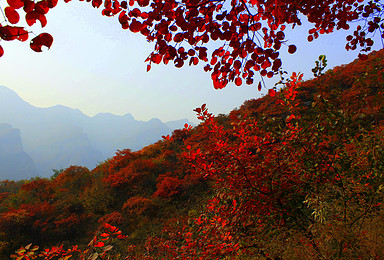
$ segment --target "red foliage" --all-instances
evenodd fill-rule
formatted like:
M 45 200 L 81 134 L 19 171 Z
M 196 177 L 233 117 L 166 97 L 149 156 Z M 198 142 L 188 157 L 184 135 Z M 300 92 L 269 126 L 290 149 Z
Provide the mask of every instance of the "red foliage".
M 51 46 L 53 42 L 53 38 L 50 34 L 46 33 L 42 33 L 31 40 L 30 45 L 31 49 L 35 51 L 36 52 L 42 52 L 42 47 L 45 46 L 49 49 Z M 41 20 L 39 20 L 43 23 L 41 24 L 46 23 Z
M 53 194 L 53 190 L 51 182 L 49 181 L 50 180 L 37 178 L 31 181 L 29 181 L 25 183 L 21 186 L 21 190 L 28 191 L 30 195 L 30 196 L 39 201 L 47 201 L 52 198 Z
M 0 230 L 6 234 L 9 240 L 12 240 L 16 238 L 21 235 L 29 235 L 43 239 L 42 234 L 52 228 L 52 219 L 55 215 L 57 213 L 55 207 L 47 202 L 41 202 L 43 203 L 29 204 L 25 204 L 21 205 L 18 209 L 10 210 L 4 213 L 0 214 Z
M 119 212 L 113 212 L 111 213 L 106 215 L 99 219 L 98 222 L 99 223 L 101 224 L 108 223 L 112 225 L 119 226 L 124 223 L 125 220 L 123 215 Z
M 21 231 L 18 227 L 24 228 L 25 226 L 29 225 L 30 221 L 34 214 L 30 212 L 25 209 L 19 209 L 15 210 L 9 211 L 5 213 L 2 213 L 0 217 L 1 219 L 0 225 L 0 229 L 4 232 L 10 231 L 13 232 Z
M 134 153 L 132 153 L 130 149 L 126 149 L 122 150 L 119 150 L 117 151 L 115 156 L 109 161 L 109 173 L 120 170 L 122 168 L 123 168 L 128 165 L 130 161 L 134 159 L 135 157 Z
M 191 217 L 170 220 L 159 237 L 149 237 L 145 247 L 137 249 L 136 259 L 238 259 L 262 257 L 295 259 L 300 258 L 327 259 L 337 255 L 348 259 L 369 254 L 373 257 L 382 255 L 382 243 L 373 243 L 371 239 L 381 239 L 375 233 L 371 220 L 382 222 L 383 153 L 383 82 L 384 70 L 382 59 L 384 51 L 380 51 L 350 65 L 340 67 L 326 73 L 319 78 L 306 83 L 301 83 L 302 76 L 294 73 L 281 91 L 269 90 L 270 94 L 259 100 L 248 101 L 239 109 L 226 116 L 215 116 L 209 113 L 205 104 L 195 110 L 202 123 L 194 129 L 188 126 L 169 137 L 137 152 L 119 151 L 116 156 L 93 171 L 91 179 L 87 168 L 71 166 L 51 181 L 37 178 L 21 185 L 21 192 L 16 195 L 5 193 L 9 204 L 0 216 L 0 231 L 9 241 L 16 234 L 41 237 L 42 232 L 56 231 L 62 239 L 66 234 L 69 240 L 86 225 L 91 216 L 86 210 L 105 200 L 116 201 L 113 208 L 122 212 L 113 212 L 99 219 L 101 226 L 89 246 L 86 259 L 105 254 L 112 249 L 109 243 L 114 239 L 125 239 L 119 229 L 112 225 L 125 224 L 133 230 L 129 238 L 135 241 L 135 225 L 143 228 L 149 219 L 164 223 L 162 216 L 172 216 L 173 212 L 157 211 L 159 205 L 181 208 L 191 203 L 186 196 L 195 197 L 196 207 L 179 210 Z M 190 188 L 202 179 L 206 181 L 199 188 L 213 187 L 209 192 L 197 195 L 202 190 Z M 19 188 L 14 182 L 3 181 L 1 188 L 11 192 Z M 369 237 L 366 232 L 371 232 L 370 242 L 360 242 Z M 369 243 L 380 249 L 367 248 Z M 207 202 L 204 209 L 201 204 L 203 200 Z M 165 200 L 160 198 L 178 198 L 174 200 Z M 92 184 L 100 185 L 87 189 Z M 47 201 L 39 201 L 40 197 Z
M 35 259 L 51 260 L 56 259 L 79 259 L 83 260 L 90 259 L 115 259 L 116 256 L 111 255 L 112 249 L 114 248 L 113 243 L 119 240 L 127 239 L 118 228 L 107 223 L 102 224 L 102 231 L 98 234 L 88 243 L 87 248 L 80 250 L 77 245 L 65 250 L 63 245 L 58 246 L 54 246 L 43 250 L 39 250 L 39 246 L 33 246 L 30 244 L 17 250 L 16 250 L 15 254 L 11 255 L 11 258 L 16 259 L 28 259 L 26 260 Z
M 63 247 L 63 245 L 59 246 L 54 246 L 50 248 L 44 250 L 40 252 L 39 257 L 43 257 L 44 260 L 62 259 L 71 258 L 74 253 L 76 252 L 80 252 L 80 251 L 77 246 L 74 246 L 70 249 L 65 250 Z M 21 254 L 19 255 L 22 255 L 22 251 L 20 252 Z
M 217 259 L 240 259 L 244 256 L 279 258 L 286 251 L 298 258 L 309 259 L 328 258 L 332 255 L 362 257 L 368 252 L 372 255 L 380 255 L 381 249 L 367 249 L 354 251 L 362 234 L 362 226 L 367 225 L 367 229 L 371 230 L 370 221 L 361 220 L 378 211 L 382 201 L 381 191 L 383 181 L 381 171 L 383 159 L 382 146 L 382 128 L 383 86 L 383 75 L 382 51 L 368 56 L 366 61 L 357 61 L 347 67 L 336 68 L 315 80 L 301 84 L 302 75 L 293 74 L 281 92 L 276 92 L 259 100 L 247 101 L 240 110 L 231 113 L 231 123 L 229 127 L 209 113 L 205 105 L 195 110 L 203 122 L 193 136 L 186 141 L 185 160 L 191 164 L 191 176 L 201 176 L 214 184 L 214 195 L 200 215 L 180 228 L 174 227 L 169 230 L 169 234 L 148 240 L 148 247 L 154 258 Z M 306 252 L 295 249 L 296 244 L 283 248 L 293 236 Z M 159 176 L 159 186 L 172 174 Z M 318 95 L 310 95 L 310 90 Z M 302 118 L 303 113 L 311 113 Z
M 53 182 L 53 186 L 61 189 L 65 189 L 74 191 L 78 192 L 83 189 L 90 186 L 91 185 L 90 172 L 86 167 L 78 166 L 70 166 L 70 167 L 66 169 L 62 172 L 55 178 Z
M 110 167 L 109 175 L 104 178 L 104 181 L 110 183 L 111 187 L 117 188 L 123 185 L 133 185 L 133 188 L 138 188 L 140 184 L 146 181 L 151 175 L 155 167 L 155 165 L 151 160 L 138 158 L 132 161 L 128 160 L 132 158 L 131 155 L 133 154 L 128 154 L 129 159 L 126 158 L 126 155 L 122 157 L 119 155 L 115 156 L 112 160 Z
M 4 10 L 6 17 L 7 15 L 8 21 L 12 24 L 17 24 L 19 22 L 20 18 L 20 17 L 17 11 L 12 7 L 6 7 Z
M 254 76 L 256 72 L 263 76 L 271 77 L 281 70 L 282 62 L 278 57 L 281 50 L 287 43 L 285 29 L 288 24 L 294 28 L 302 24 L 301 20 L 303 16 L 314 26 L 308 32 L 308 41 L 312 41 L 322 34 L 328 34 L 341 29 L 348 30 L 352 22 L 364 20 L 361 24 L 357 26 L 353 34 L 347 37 L 346 50 L 361 48 L 361 52 L 369 52 L 373 44 L 372 36 L 376 31 L 381 33 L 384 27 L 383 16 L 383 4 L 379 1 L 342 0 L 334 1 L 307 1 L 300 3 L 294 0 L 260 1 L 251 0 L 243 1 L 215 1 L 189 0 L 164 2 L 157 0 L 150 0 L 129 1 L 129 7 L 126 1 L 94 0 L 90 4 L 96 8 L 102 7 L 102 16 L 118 16 L 118 20 L 123 29 L 142 34 L 150 42 L 155 42 L 155 49 L 147 58 L 149 70 L 152 62 L 156 64 L 173 62 L 176 67 L 181 67 L 185 64 L 196 65 L 201 61 L 206 63 L 204 70 L 211 71 L 211 77 L 215 88 L 223 88 L 230 82 L 240 85 L 244 82 L 249 85 L 254 83 Z M 47 24 L 46 14 L 57 5 L 57 0 L 29 1 L 9 0 L 5 12 L 9 22 L 16 25 L 19 21 L 18 9 L 22 7 L 26 14 L 25 18 L 28 25 L 32 26 L 38 19 L 43 27 Z M 50 47 L 53 39 L 49 34 L 43 33 L 33 39 L 30 45 L 34 51 L 40 52 L 42 46 Z M 0 24 L 0 38 L 7 40 L 14 40 L 19 38 L 19 29 L 15 26 L 4 25 Z M 209 52 L 205 45 L 212 41 L 219 40 L 221 47 Z M 292 54 L 296 51 L 296 45 L 290 44 L 285 49 Z M 360 59 L 365 59 L 367 55 L 359 54 Z
M 263 249 L 262 235 L 269 230 L 289 228 L 304 228 L 307 224 L 308 220 L 305 215 L 297 214 L 296 209 L 290 206 L 302 203 L 305 198 L 306 187 L 312 183 L 326 183 L 333 180 L 331 171 L 328 164 L 324 162 L 315 167 L 323 175 L 312 175 L 307 172 L 297 159 L 302 157 L 305 150 L 296 148 L 296 143 L 300 141 L 301 130 L 297 123 L 301 116 L 295 113 L 297 103 L 295 99 L 297 93 L 296 89 L 301 80 L 301 75 L 293 75 L 282 93 L 273 93 L 280 96 L 280 100 L 274 99 L 280 106 L 284 105 L 285 111 L 291 114 L 284 120 L 285 126 L 279 135 L 265 130 L 252 119 L 240 118 L 232 120 L 232 128 L 225 129 L 222 125 L 218 125 L 213 115 L 208 112 L 205 105 L 195 110 L 198 114 L 198 118 L 203 120 L 203 135 L 210 136 L 209 141 L 199 144 L 194 147 L 188 145 L 184 155 L 190 163 L 195 174 L 214 181 L 215 196 L 209 201 L 205 211 L 196 219 L 194 225 L 189 224 L 183 227 L 183 232 L 175 231 L 181 235 L 179 239 L 156 240 L 157 246 L 153 248 L 155 255 L 160 256 L 188 258 L 205 259 L 230 258 L 247 251 L 247 245 Z M 305 242 L 316 251 L 316 246 L 310 239 Z M 164 248 L 165 243 L 172 243 Z M 243 231 L 247 234 L 243 239 Z M 260 245 L 252 245 L 252 243 L 260 243 Z M 177 241 L 183 241 L 181 246 Z
M 157 180 L 157 191 L 152 195 L 155 197 L 160 196 L 158 197 L 169 198 L 179 193 L 183 186 L 183 181 L 181 180 L 176 176 L 172 176 L 172 173 L 167 173 L 159 176 Z
M 57 230 L 64 229 L 71 229 L 77 226 L 81 223 L 82 219 L 81 219 L 82 217 L 74 213 L 71 214 L 71 215 L 60 218 L 53 223 L 56 225 Z
M 150 215 L 153 213 L 154 207 L 154 203 L 149 199 L 137 196 L 133 197 L 132 197 L 126 201 L 122 208 L 123 212 L 127 214 L 129 216 L 141 216 Z

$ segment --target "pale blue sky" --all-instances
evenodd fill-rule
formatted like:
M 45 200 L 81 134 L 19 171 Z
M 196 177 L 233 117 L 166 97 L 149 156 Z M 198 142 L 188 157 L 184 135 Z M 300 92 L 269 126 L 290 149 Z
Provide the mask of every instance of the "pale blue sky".
M 108 112 L 120 115 L 130 113 L 138 120 L 148 120 L 155 117 L 165 121 L 187 118 L 192 121 L 197 122 L 193 109 L 206 103 L 210 111 L 216 114 L 226 113 L 239 106 L 246 100 L 258 97 L 266 93 L 257 91 L 257 79 L 252 86 L 244 85 L 240 88 L 230 84 L 223 90 L 214 90 L 209 74 L 203 71 L 201 66 L 193 67 L 186 66 L 180 69 L 175 68 L 171 65 L 153 65 L 151 72 L 146 72 L 146 65 L 144 61 L 153 47 L 142 35 L 122 30 L 116 18 L 102 17 L 101 10 L 93 9 L 89 3 L 74 0 L 67 4 L 61 3 L 48 14 L 48 26 L 42 30 L 39 25 L 32 28 L 36 33 L 47 32 L 53 35 L 54 41 L 51 49 L 42 53 L 35 53 L 29 49 L 29 43 L 9 42 L 0 42 L 6 52 L 0 59 L 0 83 L 18 93 L 24 100 L 37 107 L 47 107 L 59 104 L 78 109 L 90 116 L 100 113 Z M 344 50 L 346 32 L 339 32 L 323 36 L 311 43 L 306 42 L 307 32 L 303 27 L 297 30 L 285 33 L 290 44 L 296 44 L 299 50 L 293 55 L 287 54 L 284 47 L 281 54 L 284 68 L 288 71 L 304 72 L 305 79 L 312 76 L 310 71 L 319 55 L 326 54 L 330 67 L 351 62 L 357 57 L 357 52 L 348 52 Z M 375 41 L 375 49 L 382 48 L 379 41 Z M 0 0 L 1 7 L 5 6 L 5 0 Z

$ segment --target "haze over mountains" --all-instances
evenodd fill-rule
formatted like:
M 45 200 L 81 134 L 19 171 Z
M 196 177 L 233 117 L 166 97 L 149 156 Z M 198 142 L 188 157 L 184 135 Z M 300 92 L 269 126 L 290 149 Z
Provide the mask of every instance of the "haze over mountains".
M 37 176 L 47 177 L 53 174 L 52 169 L 61 169 L 73 165 L 79 165 L 94 168 L 97 164 L 112 156 L 117 150 L 129 148 L 133 150 L 137 150 L 160 139 L 162 135 L 169 135 L 174 129 L 183 128 L 184 123 L 193 124 L 186 119 L 178 120 L 165 123 L 155 118 L 148 121 L 138 121 L 129 113 L 123 116 L 114 115 L 109 113 L 101 113 L 91 117 L 84 114 L 79 110 L 59 105 L 47 108 L 34 107 L 20 98 L 15 92 L 4 86 L 0 86 L 0 179 L 13 179 L 17 180 Z

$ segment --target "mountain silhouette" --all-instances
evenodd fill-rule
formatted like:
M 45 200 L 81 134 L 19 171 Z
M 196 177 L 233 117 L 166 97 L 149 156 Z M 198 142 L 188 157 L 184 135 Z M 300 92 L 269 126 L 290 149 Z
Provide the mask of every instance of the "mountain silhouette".
M 0 175 L 1 175 L 0 179 L 10 179 L 19 180 L 23 179 L 28 178 L 37 174 L 37 172 L 32 159 L 28 154 L 24 152 L 21 140 L 20 131 L 14 128 L 9 124 L 1 123 L 0 126 Z
M 52 169 L 62 169 L 74 164 L 93 168 L 99 163 L 114 155 L 117 150 L 126 149 L 138 150 L 145 146 L 158 141 L 162 135 L 167 135 L 177 128 L 182 128 L 185 123 L 192 124 L 185 119 L 169 122 L 169 125 L 156 118 L 146 121 L 138 121 L 129 113 L 122 116 L 106 113 L 100 113 L 92 117 L 87 116 L 79 110 L 60 105 L 47 108 L 39 108 L 31 105 L 23 100 L 13 90 L 0 85 L 0 123 L 5 123 L 20 130 L 23 151 L 32 158 L 38 175 L 45 177 L 52 175 Z M 11 175 L 0 170 L 0 178 Z M 28 176 L 35 175 L 32 171 Z

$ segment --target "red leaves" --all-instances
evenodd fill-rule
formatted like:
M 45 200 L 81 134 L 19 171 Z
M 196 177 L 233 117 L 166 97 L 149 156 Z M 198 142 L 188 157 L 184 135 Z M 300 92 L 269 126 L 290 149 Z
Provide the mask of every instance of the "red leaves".
M 165 173 L 167 174 L 159 175 L 159 176 L 157 180 L 157 190 L 153 195 L 154 197 L 158 197 L 169 198 L 177 194 L 181 191 L 183 184 L 182 180 L 174 176 L 170 176 L 173 174 L 169 173 Z
M 58 1 L 59 0 L 47 0 L 47 5 L 49 8 L 53 8 L 57 5 Z
M 45 46 L 49 49 L 51 46 L 53 42 L 53 38 L 50 34 L 46 33 L 43 33 L 39 35 L 31 40 L 30 44 L 30 48 L 36 52 L 42 52 L 42 47 Z
M 235 80 L 235 84 L 238 86 L 241 86 L 242 84 L 242 79 L 239 77 L 238 76 Z
M 170 135 L 165 136 L 163 135 L 162 137 L 165 141 L 169 141 L 171 139 L 170 136 Z
M 241 62 L 238 60 L 236 60 L 233 65 L 234 68 L 236 69 L 240 69 L 241 67 Z
M 274 89 L 270 89 L 268 90 L 269 96 L 274 97 L 276 95 L 276 91 Z
M 24 6 L 24 2 L 20 0 L 7 0 L 7 2 L 9 5 L 11 7 L 15 9 L 18 9 Z
M 280 31 L 278 33 L 277 31 L 276 38 L 281 41 L 284 40 L 285 36 L 284 32 Z
M 3 27 L 2 28 L 0 24 L 0 33 L 1 39 L 6 40 L 4 41 L 9 41 L 17 39 L 19 36 L 19 27 L 16 27 L 7 25 Z
M 208 64 L 203 67 L 205 71 L 211 71 L 216 76 L 212 77 L 215 88 L 223 88 L 230 82 L 234 81 L 236 85 L 240 85 L 244 79 L 247 84 L 253 84 L 255 72 L 262 76 L 273 77 L 282 68 L 282 61 L 278 59 L 280 47 L 287 42 L 283 24 L 301 25 L 300 15 L 304 14 L 310 23 L 315 24 L 309 31 L 308 41 L 315 39 L 321 34 L 331 32 L 335 29 L 348 28 L 350 22 L 362 18 L 366 20 L 365 28 L 358 27 L 353 36 L 348 36 L 346 50 L 355 49 L 360 46 L 364 52 L 370 51 L 374 41 L 365 35 L 380 29 L 383 24 L 380 12 L 380 6 L 375 2 L 370 2 L 366 4 L 358 4 L 353 1 L 348 2 L 336 1 L 332 4 L 328 2 L 309 2 L 305 4 L 295 4 L 291 1 L 261 1 L 251 0 L 238 5 L 233 1 L 225 5 L 221 3 L 192 0 L 186 2 L 168 1 L 162 2 L 146 0 L 114 1 L 109 0 L 87 0 L 93 7 L 98 8 L 104 4 L 103 15 L 108 16 L 120 15 L 118 19 L 123 29 L 129 29 L 135 33 L 139 32 L 151 42 L 156 42 L 155 54 L 161 55 L 161 60 L 155 55 L 154 63 L 174 61 L 174 65 L 180 69 L 186 62 L 190 65 L 197 65 L 200 60 Z M 42 0 L 35 2 L 31 0 L 7 0 L 9 6 L 5 10 L 6 16 L 11 24 L 19 23 L 20 18 L 16 9 L 23 7 L 26 14 L 26 21 L 29 26 L 34 25 L 38 19 L 43 27 L 47 24 L 46 13 L 57 5 L 58 0 Z M 209 58 L 205 44 L 219 39 L 223 45 L 216 49 L 221 51 L 220 56 L 216 53 Z M 188 43 L 197 54 L 185 53 L 175 53 L 184 43 Z M 288 46 L 288 53 L 292 54 L 296 52 L 296 46 L 292 44 Z M 257 15 L 251 15 L 248 11 L 250 7 L 254 8 Z M 137 6 L 128 11 L 128 5 L 133 7 L 136 2 Z M 8 35 L 1 38 L 16 39 Z M 31 44 L 37 49 L 36 44 Z
M 192 111 L 196 112 L 199 120 L 206 120 L 214 118 L 212 114 L 208 112 L 208 110 L 205 103 L 202 106 L 195 109 Z M 200 153 L 200 149 L 199 149 L 195 152 L 198 154 Z
M 228 80 L 226 79 L 220 79 L 216 74 L 212 74 L 211 77 L 213 81 L 213 85 L 215 89 L 223 89 L 228 84 Z
M 102 14 L 103 16 L 107 16 L 110 17 L 114 15 L 113 12 L 113 10 L 109 8 L 104 9 L 102 10 Z
M 26 21 L 29 26 L 31 26 L 35 23 L 36 23 L 37 18 L 38 20 L 39 14 L 36 12 L 31 11 L 33 12 L 28 12 L 26 15 Z
M 102 0 L 92 0 L 92 6 L 95 8 L 99 8 L 102 4 Z
M 29 35 L 29 33 L 22 27 L 17 27 L 18 29 L 18 36 L 17 38 L 18 40 L 23 42 L 27 40 Z
M 122 240 L 122 239 L 126 239 L 128 237 L 126 235 L 120 234 L 119 235 L 118 234 L 116 238 Z
M 143 215 L 147 215 L 153 213 L 154 207 L 155 207 L 153 202 L 149 199 L 138 196 L 135 196 L 128 199 L 123 206 L 122 210 L 127 216 L 132 217 Z
M 116 237 L 118 239 L 125 239 L 126 237 L 126 236 L 122 234 L 121 230 L 115 226 L 111 225 L 108 223 L 103 223 L 102 227 L 105 229 L 106 233 L 102 233 L 101 236 L 105 237 L 103 238 L 107 238 Z
M 358 54 L 358 58 L 361 60 L 363 60 L 363 61 L 368 59 L 368 55 L 364 54 Z
M 182 33 L 178 33 L 174 36 L 173 41 L 177 43 L 183 41 L 183 34 Z
M 175 66 L 175 67 L 180 68 L 184 65 L 184 61 L 180 58 L 178 58 L 174 60 Z
M 33 11 L 35 7 L 35 3 L 33 1 L 29 0 L 25 0 L 24 4 L 24 8 L 23 9 L 27 14 L 32 11 Z
M 152 54 L 151 57 L 151 61 L 155 63 L 155 64 L 159 64 L 161 62 L 162 58 L 163 57 L 159 54 Z
M 135 19 L 133 19 L 129 27 L 130 30 L 135 33 L 140 32 L 143 27 L 143 24 Z
M 42 27 L 45 27 L 47 23 L 47 20 L 44 14 L 43 14 L 39 12 L 35 11 L 31 11 L 26 14 L 26 21 L 29 26 L 31 26 L 36 23 L 37 20 L 39 20 L 41 24 Z M 42 12 L 43 9 L 40 9 L 41 12 Z
M 101 233 L 100 236 L 105 237 L 109 237 L 109 234 L 107 233 Z M 108 223 L 104 223 L 107 224 L 110 226 Z M 105 226 L 106 225 L 104 225 L 104 226 Z
M 139 6 L 144 7 L 148 6 L 149 4 L 149 0 L 138 0 L 137 2 Z
M 44 259 L 52 259 L 56 258 L 61 259 L 67 259 L 71 258 L 73 253 L 76 252 L 80 252 L 80 249 L 79 251 L 78 246 L 73 246 L 72 248 L 65 250 L 63 249 L 63 245 L 59 246 L 61 247 L 55 247 L 55 246 L 50 249 L 49 248 L 44 250 L 45 251 L 41 251 L 39 255 L 40 257 L 44 257 Z
M 105 245 L 104 242 L 97 242 L 92 246 L 97 247 L 103 247 Z
M 1 45 L 0 46 L 0 57 L 2 57 L 4 53 L 4 51 Z
M 103 237 L 102 240 L 108 240 L 110 237 L 111 236 L 107 233 L 101 233 L 100 236 Z
M 295 45 L 289 45 L 288 50 L 289 53 L 292 54 L 296 52 L 296 48 L 297 49 Z
M 141 17 L 141 12 L 138 8 L 134 8 L 130 13 L 130 16 L 137 17 L 135 18 L 140 17 Z
M 201 124 L 203 136 L 211 136 L 208 143 L 201 144 L 197 142 L 188 147 L 185 155 L 190 161 L 191 167 L 202 177 L 207 178 L 214 183 L 219 195 L 210 200 L 203 215 L 196 219 L 198 227 L 191 230 L 183 230 L 186 243 L 184 247 L 190 247 L 192 252 L 196 252 L 196 248 L 202 249 L 196 254 L 192 253 L 194 257 L 203 259 L 213 255 L 218 258 L 222 258 L 222 253 L 224 249 L 227 258 L 233 250 L 241 255 L 237 244 L 241 239 L 236 231 L 240 227 L 250 227 L 257 226 L 257 230 L 253 235 L 257 236 L 259 231 L 263 229 L 264 220 L 277 226 L 282 224 L 275 221 L 281 219 L 280 211 L 276 209 L 275 198 L 275 190 L 282 193 L 301 183 L 297 172 L 285 166 L 282 175 L 275 170 L 281 166 L 277 161 L 283 150 L 289 158 L 294 158 L 290 150 L 280 149 L 285 146 L 265 132 L 260 132 L 254 119 L 235 112 L 231 121 L 231 127 L 225 127 L 217 120 L 212 120 L 212 116 L 204 116 L 206 106 L 195 109 L 200 119 L 205 121 Z M 201 153 L 193 152 L 197 147 L 201 148 Z M 272 179 L 274 188 L 269 187 Z M 270 90 L 271 95 L 275 94 L 275 90 Z M 243 199 L 245 194 L 248 199 Z M 287 139 L 291 138 L 287 134 Z M 265 147 L 265 152 L 261 150 Z M 286 197 L 283 198 L 285 204 Z
M 4 11 L 6 16 L 7 16 L 8 21 L 12 24 L 15 24 L 19 22 L 20 18 L 20 17 L 17 11 L 12 7 L 6 7 Z
M 48 5 L 48 1 L 40 1 L 35 4 L 35 11 L 40 14 L 44 15 L 48 13 L 49 9 Z
M 129 19 L 127 15 L 126 16 L 126 11 L 122 11 L 119 15 L 118 19 L 120 23 L 121 24 L 123 29 L 128 29 L 129 27 L 128 21 Z
M 192 63 L 193 65 L 197 65 L 199 63 L 199 59 L 196 57 L 191 57 L 189 64 L 191 67 Z
M 276 72 L 277 71 L 279 70 L 282 64 L 282 61 L 280 59 L 276 59 L 273 63 L 272 70 Z

